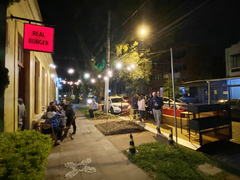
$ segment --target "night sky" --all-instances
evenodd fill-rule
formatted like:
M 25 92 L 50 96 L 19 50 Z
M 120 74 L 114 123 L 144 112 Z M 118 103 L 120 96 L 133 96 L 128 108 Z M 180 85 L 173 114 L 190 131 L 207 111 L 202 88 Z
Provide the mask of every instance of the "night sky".
M 82 69 L 82 73 L 88 69 L 87 65 L 92 60 L 86 57 L 86 53 L 96 57 L 96 63 L 105 58 L 105 53 L 107 25 L 107 12 L 110 8 L 112 17 L 111 24 L 111 50 L 114 50 L 114 45 L 129 37 L 137 39 L 137 32 L 139 25 L 145 24 L 149 29 L 149 36 L 146 41 L 154 52 L 164 50 L 170 47 L 178 47 L 182 44 L 187 43 L 193 46 L 201 45 L 209 47 L 212 53 L 212 57 L 218 57 L 220 61 L 224 61 L 224 57 L 225 49 L 240 41 L 240 24 L 239 20 L 240 14 L 239 7 L 239 0 L 202 0 L 197 2 L 189 0 L 148 0 L 139 11 L 122 26 L 120 25 L 127 19 L 146 1 L 142 0 L 117 0 L 113 1 L 109 0 L 73 0 L 69 1 L 43 0 L 38 1 L 44 22 L 51 25 L 55 25 L 55 44 L 53 58 L 57 66 L 57 70 L 59 77 L 66 78 L 69 80 L 75 80 L 79 78 L 77 73 L 70 76 L 66 73 L 68 68 L 77 68 L 74 63 L 78 63 L 80 69 Z

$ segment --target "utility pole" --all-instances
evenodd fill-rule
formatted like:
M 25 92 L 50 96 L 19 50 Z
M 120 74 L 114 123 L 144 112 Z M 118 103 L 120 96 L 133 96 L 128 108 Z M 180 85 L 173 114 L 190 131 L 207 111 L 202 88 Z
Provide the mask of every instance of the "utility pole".
M 170 48 L 171 58 L 171 67 L 172 81 L 173 98 L 174 104 L 174 112 L 175 126 L 176 143 L 176 147 L 178 148 L 178 144 L 177 133 L 177 127 L 176 112 L 176 105 L 175 101 L 176 103 L 175 94 L 175 88 L 174 75 L 173 60 L 173 55 L 172 48 Z
M 110 57 L 110 9 L 108 12 L 108 22 L 107 37 L 107 50 L 106 55 L 107 53 L 106 58 L 106 69 L 105 74 L 106 72 L 105 87 L 105 93 L 104 97 L 105 105 L 105 111 L 107 114 L 108 116 L 108 97 L 109 91 L 108 93 L 109 89 L 109 76 L 108 71 L 109 73 Z

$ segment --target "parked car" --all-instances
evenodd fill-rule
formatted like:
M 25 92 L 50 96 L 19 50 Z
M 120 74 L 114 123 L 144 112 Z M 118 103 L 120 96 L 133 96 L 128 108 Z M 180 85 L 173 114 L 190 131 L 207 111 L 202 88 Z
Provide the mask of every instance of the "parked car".
M 123 96 L 123 100 L 126 102 L 130 103 L 131 101 L 131 99 L 129 97 L 125 96 Z
M 229 104 L 229 100 L 225 99 L 221 99 L 217 101 L 216 104 L 228 104 L 230 105 L 231 113 L 231 117 L 232 117 L 234 121 L 240 121 L 240 100 L 238 99 L 231 99 Z
M 189 94 L 186 94 L 182 96 L 181 99 L 183 102 L 188 103 L 194 103 L 198 101 L 197 97 L 189 96 L 187 95 Z
M 176 99 L 175 105 L 176 103 L 176 109 L 180 110 L 179 109 L 187 110 L 188 108 L 188 104 L 179 99 L 176 98 L 175 101 Z M 169 99 L 168 97 L 163 97 L 163 101 L 164 103 L 163 107 L 165 108 L 169 108 L 169 100 L 170 102 L 170 106 L 174 106 L 174 102 L 173 99 Z
M 108 103 L 108 107 L 110 111 L 112 114 L 117 113 L 121 113 L 123 111 L 130 110 L 131 107 L 129 103 L 124 101 L 122 97 L 118 96 L 110 96 L 109 99 Z

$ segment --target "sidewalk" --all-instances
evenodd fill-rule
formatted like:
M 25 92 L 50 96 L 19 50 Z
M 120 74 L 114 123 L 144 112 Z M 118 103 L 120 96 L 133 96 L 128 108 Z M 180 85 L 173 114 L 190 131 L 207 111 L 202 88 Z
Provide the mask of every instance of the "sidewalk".
M 69 168 L 66 168 L 64 164 L 68 162 L 72 162 L 79 163 L 83 160 L 87 158 L 91 158 L 91 162 L 88 166 L 96 168 L 96 172 L 92 173 L 80 172 L 75 176 L 71 179 L 84 180 L 123 180 L 121 179 L 128 180 L 136 179 L 141 180 L 150 180 L 151 178 L 144 172 L 139 168 L 130 162 L 124 154 L 118 149 L 100 132 L 92 125 L 92 123 L 83 116 L 80 111 L 76 110 L 76 118 L 77 130 L 74 141 L 68 137 L 64 139 L 61 145 L 52 148 L 52 152 L 48 158 L 49 160 L 46 172 L 45 180 L 62 180 L 66 179 L 64 175 L 73 170 Z

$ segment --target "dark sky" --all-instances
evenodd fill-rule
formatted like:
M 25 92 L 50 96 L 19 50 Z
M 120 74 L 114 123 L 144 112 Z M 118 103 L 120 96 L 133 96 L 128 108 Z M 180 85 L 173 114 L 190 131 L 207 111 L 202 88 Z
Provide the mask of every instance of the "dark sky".
M 110 8 L 112 13 L 111 30 L 111 47 L 114 48 L 114 45 L 127 37 L 132 37 L 137 39 L 137 28 L 140 24 L 144 24 L 148 26 L 151 35 L 147 38 L 147 42 L 151 45 L 153 51 L 160 51 L 173 46 L 179 46 L 184 43 L 188 43 L 194 46 L 199 43 L 204 46 L 208 46 L 211 50 L 213 57 L 220 57 L 223 62 L 225 48 L 229 47 L 233 44 L 240 42 L 240 25 L 239 21 L 240 13 L 239 9 L 240 5 L 239 0 L 201 0 L 197 1 L 187 0 L 150 0 L 126 23 L 121 28 L 117 29 L 125 20 L 145 2 L 144 0 L 133 0 L 129 1 L 125 0 L 72 0 L 68 1 L 56 0 L 39 0 L 39 4 L 44 22 L 55 26 L 55 43 L 53 59 L 58 67 L 57 70 L 59 76 L 64 78 L 76 80 L 78 75 L 70 76 L 66 73 L 68 68 L 75 67 L 74 60 L 78 63 L 83 72 L 87 68 L 86 64 L 91 60 L 86 58 L 85 52 L 87 51 L 94 56 L 99 55 L 95 58 L 97 62 L 101 60 L 105 57 L 105 49 L 107 18 L 107 12 Z M 194 11 L 193 11 L 196 7 L 200 7 Z M 167 30 L 163 31 L 164 27 Z

